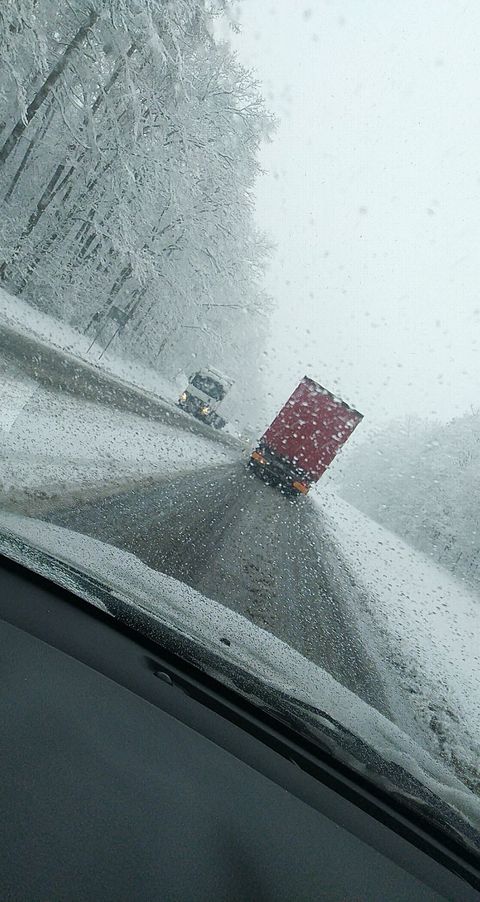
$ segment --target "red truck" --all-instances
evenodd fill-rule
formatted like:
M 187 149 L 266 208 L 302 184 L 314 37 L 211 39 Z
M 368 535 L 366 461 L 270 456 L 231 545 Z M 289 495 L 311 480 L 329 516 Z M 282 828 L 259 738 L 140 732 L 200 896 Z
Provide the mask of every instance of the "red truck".
M 249 467 L 265 481 L 279 486 L 285 494 L 307 494 L 312 484 L 317 482 L 364 416 L 333 395 L 326 389 L 311 379 L 305 376 L 261 438 L 258 445 L 250 455 Z

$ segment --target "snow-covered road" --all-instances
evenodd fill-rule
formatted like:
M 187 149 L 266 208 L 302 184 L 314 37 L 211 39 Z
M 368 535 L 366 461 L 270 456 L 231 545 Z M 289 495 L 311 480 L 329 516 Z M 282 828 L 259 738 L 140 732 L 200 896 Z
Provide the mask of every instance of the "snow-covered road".
M 67 385 L 38 383 L 23 366 L 21 357 L 0 353 L 0 504 L 6 509 L 50 521 L 132 552 L 152 568 L 181 580 L 204 595 L 247 617 L 317 663 L 449 763 L 473 786 L 480 785 L 480 665 L 476 642 L 480 631 L 480 603 L 457 581 L 381 527 L 359 514 L 322 484 L 309 498 L 291 502 L 247 474 L 240 450 L 231 439 L 227 443 L 166 405 L 154 404 L 154 416 L 134 413 L 136 395 L 118 384 L 108 375 L 109 390 L 119 403 L 85 400 L 68 364 Z
M 177 408 L 178 387 L 149 370 L 134 365 L 112 355 L 101 359 L 90 357 L 86 337 L 30 307 L 0 289 L 0 381 L 11 381 L 9 374 L 18 375 L 18 393 L 22 383 L 30 382 L 40 389 L 63 396 L 69 396 L 83 402 L 90 401 L 110 410 L 124 412 L 174 427 L 178 430 L 210 438 L 210 427 L 193 420 Z M 216 434 L 217 442 L 230 448 L 238 447 L 238 440 L 226 432 Z
M 355 614 L 348 598 L 337 592 L 329 553 L 316 512 L 309 503 L 291 502 L 249 474 L 242 462 L 225 467 L 214 467 L 157 481 L 155 485 L 102 499 L 97 498 L 66 510 L 50 510 L 42 515 L 47 521 L 87 535 L 133 553 L 152 568 L 184 582 L 204 596 L 217 601 L 269 631 L 323 667 L 339 681 L 384 713 L 390 714 L 383 690 L 381 674 L 360 636 Z
M 43 500 L 41 518 L 134 554 L 154 570 L 181 581 L 205 596 L 244 616 L 324 668 L 338 681 L 390 718 L 421 745 L 442 758 L 473 786 L 477 785 L 480 754 L 480 671 L 476 639 L 480 631 L 480 605 L 461 584 L 381 527 L 359 514 L 332 492 L 320 491 L 310 498 L 292 502 L 247 473 L 243 462 L 228 455 L 212 461 L 220 446 L 202 447 L 203 437 L 191 457 L 186 446 L 177 456 L 176 471 L 168 473 L 158 463 L 153 482 L 134 484 L 127 490 L 96 490 L 93 496 L 83 493 L 73 503 L 57 497 Z M 162 436 L 158 433 L 151 445 L 161 455 Z M 138 438 L 135 428 L 131 435 L 133 449 Z M 147 433 L 152 424 L 142 423 Z
M 16 510 L 38 511 L 44 502 L 55 497 L 57 503 L 71 503 L 73 496 L 89 497 L 101 487 L 103 494 L 121 490 L 138 483 L 151 482 L 166 473 L 173 474 L 215 463 L 226 464 L 236 459 L 232 446 L 217 440 L 213 443 L 205 434 L 205 429 L 187 421 L 182 413 L 182 430 L 166 408 L 163 417 L 148 418 L 97 402 L 83 399 L 67 391 L 61 392 L 40 384 L 24 373 L 20 362 L 0 353 L 0 497 L 7 506 L 13 505 Z

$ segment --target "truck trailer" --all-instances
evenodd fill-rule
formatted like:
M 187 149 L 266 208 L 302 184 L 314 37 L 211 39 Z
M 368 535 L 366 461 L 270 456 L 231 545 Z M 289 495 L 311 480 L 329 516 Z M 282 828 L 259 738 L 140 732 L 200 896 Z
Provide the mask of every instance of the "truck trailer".
M 307 494 L 312 484 L 317 482 L 364 416 L 310 378 L 305 376 L 263 435 L 250 456 L 249 465 L 253 472 L 265 481 L 278 487 L 286 494 Z

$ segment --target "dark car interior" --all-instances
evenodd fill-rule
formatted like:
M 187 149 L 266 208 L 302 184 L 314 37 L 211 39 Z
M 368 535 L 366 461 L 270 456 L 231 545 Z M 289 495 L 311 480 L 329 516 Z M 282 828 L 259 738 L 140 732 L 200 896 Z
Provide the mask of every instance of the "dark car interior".
M 476 855 L 381 792 L 267 714 L 190 665 L 178 655 L 56 585 L 2 557 L 0 571 L 1 692 L 1 793 L 0 899 L 4 902 L 192 900 L 390 900 L 479 899 L 480 875 Z

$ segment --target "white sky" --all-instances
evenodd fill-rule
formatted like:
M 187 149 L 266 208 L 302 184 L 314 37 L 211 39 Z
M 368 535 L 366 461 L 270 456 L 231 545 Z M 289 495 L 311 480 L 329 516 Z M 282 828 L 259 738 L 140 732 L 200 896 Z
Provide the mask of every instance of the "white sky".
M 257 220 L 278 245 L 265 285 L 275 301 L 268 365 L 272 409 L 281 405 L 305 371 L 360 409 L 372 424 L 388 416 L 412 413 L 448 418 L 480 404 L 480 4 L 475 0 L 401 0 L 244 0 L 239 9 L 242 34 L 230 37 L 243 63 L 255 69 L 271 111 L 281 119 L 272 143 L 263 147 L 262 164 L 266 172 L 257 183 Z

